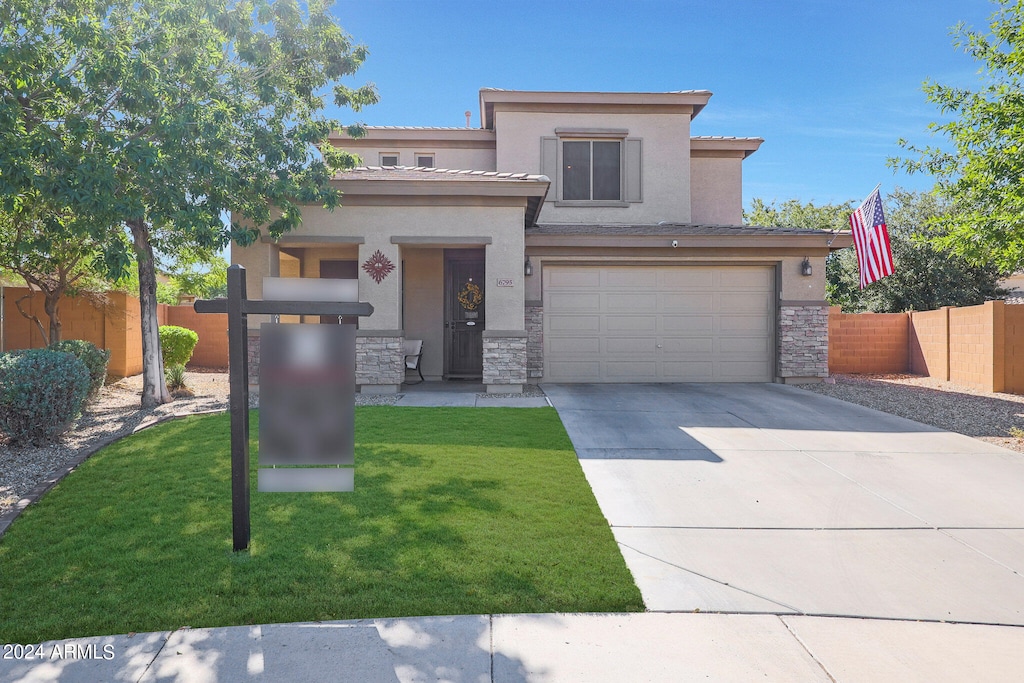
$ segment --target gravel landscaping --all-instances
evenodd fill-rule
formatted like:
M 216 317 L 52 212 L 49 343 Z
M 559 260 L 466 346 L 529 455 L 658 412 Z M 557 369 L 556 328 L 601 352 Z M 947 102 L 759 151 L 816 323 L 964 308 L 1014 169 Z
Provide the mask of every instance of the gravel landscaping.
M 902 374 L 882 375 L 834 375 L 835 383 L 799 385 L 804 389 L 980 439 L 1019 452 L 1024 452 L 1024 395 L 985 392 L 926 377 Z

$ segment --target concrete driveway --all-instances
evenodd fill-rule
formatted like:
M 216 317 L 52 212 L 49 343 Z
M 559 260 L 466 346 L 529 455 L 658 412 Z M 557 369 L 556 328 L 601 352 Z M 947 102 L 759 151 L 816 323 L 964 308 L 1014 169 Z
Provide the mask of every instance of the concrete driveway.
M 963 436 L 791 387 L 769 384 L 655 384 L 647 385 L 547 385 L 543 387 L 565 424 L 589 481 L 650 610 L 826 615 L 1024 625 L 1024 456 Z

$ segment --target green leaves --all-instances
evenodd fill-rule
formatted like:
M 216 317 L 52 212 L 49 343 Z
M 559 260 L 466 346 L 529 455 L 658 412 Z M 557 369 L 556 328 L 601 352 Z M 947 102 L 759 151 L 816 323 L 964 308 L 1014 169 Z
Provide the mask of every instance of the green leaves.
M 30 190 L 92 217 L 96 237 L 109 236 L 128 217 L 161 227 L 154 246 L 168 253 L 194 242 L 206 245 L 249 234 L 223 225 L 221 216 L 230 212 L 238 222 L 268 223 L 274 208 L 283 212 L 272 228 L 275 233 L 295 226 L 299 220 L 296 200 L 337 205 L 337 194 L 329 185 L 331 172 L 355 164 L 355 157 L 331 151 L 322 156 L 317 150 L 337 124 L 318 115 L 325 91 L 356 108 L 378 101 L 374 86 L 347 87 L 339 80 L 355 72 L 368 54 L 338 27 L 325 2 L 206 0 L 112 0 L 39 3 L 34 0 L 11 0 L 0 19 L 0 124 L 0 159 L 0 193 L 5 199 Z M 220 224 L 219 236 L 212 239 L 208 228 Z
M 1001 295 L 996 285 L 1003 273 L 996 262 L 976 263 L 952 251 L 950 235 L 944 228 L 954 210 L 942 197 L 933 193 L 912 192 L 896 188 L 886 197 L 885 212 L 896 269 L 895 273 L 860 290 L 856 254 L 853 247 L 832 252 L 826 260 L 826 295 L 830 304 L 839 305 L 848 311 L 900 312 L 910 310 L 930 310 L 945 306 L 975 305 Z M 789 199 L 778 206 L 754 198 L 751 211 L 744 214 L 745 223 L 751 224 L 825 230 L 849 230 L 848 219 L 855 202 L 819 205 Z
M 888 165 L 914 173 L 926 173 L 935 177 L 937 191 L 951 203 L 953 210 L 934 217 L 929 225 L 940 234 L 935 243 L 977 264 L 994 263 L 1008 272 L 1024 267 L 1024 97 L 1021 91 L 1021 77 L 1024 73 L 1024 1 L 1001 0 L 999 9 L 992 15 L 989 35 L 973 31 L 961 24 L 955 28 L 955 44 L 982 65 L 979 86 L 974 90 L 927 82 L 923 88 L 928 101 L 936 105 L 942 114 L 952 116 L 948 122 L 928 124 L 929 130 L 942 136 L 949 145 L 920 147 L 901 139 L 898 143 L 911 154 L 908 158 L 891 158 Z

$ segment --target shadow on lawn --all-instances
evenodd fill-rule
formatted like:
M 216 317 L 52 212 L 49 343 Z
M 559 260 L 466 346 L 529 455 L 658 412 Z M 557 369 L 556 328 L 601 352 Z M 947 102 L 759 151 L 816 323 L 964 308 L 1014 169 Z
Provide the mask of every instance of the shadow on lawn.
M 78 635 L 154 631 L 172 628 L 408 616 L 569 611 L 635 611 L 643 606 L 553 411 L 522 422 L 523 410 L 489 411 L 486 425 L 476 424 L 473 410 L 448 420 L 437 411 L 401 409 L 401 422 L 390 411 L 357 412 L 356 487 L 352 493 L 258 494 L 255 484 L 256 443 L 252 443 L 252 544 L 248 553 L 231 553 L 231 507 L 228 417 L 224 415 L 188 419 L 163 425 L 104 449 L 25 514 L 0 541 L 0 594 L 15 595 L 0 616 L 0 641 L 27 642 Z M 251 426 L 254 437 L 259 427 L 254 412 Z M 609 552 L 592 550 L 606 541 Z

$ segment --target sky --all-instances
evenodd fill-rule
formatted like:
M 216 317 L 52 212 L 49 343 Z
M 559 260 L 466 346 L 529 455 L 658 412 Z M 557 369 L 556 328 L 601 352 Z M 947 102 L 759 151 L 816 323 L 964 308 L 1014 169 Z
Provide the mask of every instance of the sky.
M 979 64 L 954 46 L 951 29 L 959 22 L 986 32 L 996 6 L 986 0 L 598 0 L 473 0 L 337 0 L 333 12 L 354 41 L 368 46 L 371 56 L 347 85 L 376 84 L 381 102 L 358 113 L 335 109 L 329 113 L 347 123 L 357 121 L 369 125 L 465 126 L 465 110 L 473 111 L 472 126 L 480 126 L 478 92 L 481 87 L 534 90 L 659 92 L 700 88 L 714 93 L 708 105 L 693 121 L 691 134 L 762 137 L 765 144 L 744 162 L 744 205 L 756 197 L 768 201 L 859 202 L 881 182 L 883 195 L 895 186 L 922 191 L 933 187 L 929 176 L 894 173 L 885 160 L 905 153 L 896 141 L 902 137 L 918 145 L 941 143 L 926 128 L 941 115 L 920 89 L 925 80 L 960 86 L 977 86 Z

